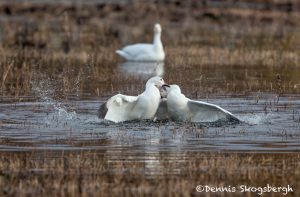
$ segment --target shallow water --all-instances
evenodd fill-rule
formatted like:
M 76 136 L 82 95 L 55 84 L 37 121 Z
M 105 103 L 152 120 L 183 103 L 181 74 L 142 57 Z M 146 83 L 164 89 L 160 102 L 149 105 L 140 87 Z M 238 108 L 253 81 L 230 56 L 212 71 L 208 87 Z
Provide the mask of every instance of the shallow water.
M 204 124 L 166 122 L 136 121 L 116 124 L 96 118 L 97 109 L 105 99 L 91 98 L 87 100 L 81 100 L 60 102 L 50 99 L 40 102 L 6 102 L 10 99 L 0 104 L 0 136 L 1 142 L 0 151 L 62 150 L 94 150 L 108 152 L 112 155 L 119 155 L 121 160 L 127 153 L 134 154 L 137 158 L 141 152 L 153 155 L 164 153 L 170 153 L 183 156 L 187 152 L 216 151 L 274 152 L 292 152 L 300 150 L 300 101 L 298 95 L 284 95 L 278 99 L 275 94 L 260 94 L 260 99 L 254 94 L 249 96 L 214 97 L 202 100 L 217 104 L 235 114 L 244 122 L 236 125 L 222 124 Z

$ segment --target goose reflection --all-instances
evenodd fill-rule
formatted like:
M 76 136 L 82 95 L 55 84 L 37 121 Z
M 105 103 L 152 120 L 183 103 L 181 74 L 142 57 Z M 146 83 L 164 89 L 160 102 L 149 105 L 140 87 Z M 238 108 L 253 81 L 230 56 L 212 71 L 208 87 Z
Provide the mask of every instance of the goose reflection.
M 160 76 L 162 76 L 164 73 L 164 63 L 162 62 L 136 62 L 128 61 L 119 65 L 119 69 L 122 73 L 133 76 L 137 76 L 137 75 L 145 77 Z

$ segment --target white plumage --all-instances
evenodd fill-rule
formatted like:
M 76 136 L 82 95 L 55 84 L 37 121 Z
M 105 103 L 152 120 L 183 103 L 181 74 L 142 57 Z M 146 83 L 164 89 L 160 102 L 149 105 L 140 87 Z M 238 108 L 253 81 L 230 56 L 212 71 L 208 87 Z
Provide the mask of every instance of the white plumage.
M 160 24 L 155 24 L 154 29 L 154 33 L 153 44 L 135 44 L 126 46 L 120 50 L 117 50 L 116 53 L 120 55 L 122 57 L 129 61 L 162 61 L 165 59 L 165 55 L 163 47 L 161 40 L 161 32 L 162 30 Z
M 157 112 L 156 117 L 161 119 L 170 118 L 176 121 L 202 122 L 209 122 L 224 121 L 239 122 L 239 119 L 231 113 L 217 105 L 212 104 L 200 101 L 191 100 L 181 93 L 181 91 L 178 85 L 171 85 L 167 90 L 167 99 L 162 100 L 160 104 Z
M 147 81 L 145 91 L 141 94 L 137 96 L 129 96 L 118 94 L 112 97 L 105 103 L 101 105 L 98 114 L 99 118 L 103 118 L 115 122 L 119 122 L 131 120 L 153 119 L 158 107 L 160 100 L 160 94 L 159 90 L 164 84 L 164 80 L 160 77 L 152 77 Z

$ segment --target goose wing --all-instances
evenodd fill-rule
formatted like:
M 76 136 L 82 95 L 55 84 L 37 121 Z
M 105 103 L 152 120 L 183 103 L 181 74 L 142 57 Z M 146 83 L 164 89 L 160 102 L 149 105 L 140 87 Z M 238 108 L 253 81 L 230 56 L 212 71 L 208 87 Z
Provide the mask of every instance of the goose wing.
M 192 123 L 193 122 L 209 122 L 222 121 L 239 122 L 239 119 L 235 116 L 233 114 L 217 105 L 212 104 L 200 101 L 190 100 L 189 100 L 187 105 L 188 107 Z
M 138 100 L 138 96 L 126 96 L 128 95 L 117 94 L 109 99 L 109 100 L 101 105 L 98 111 L 98 117 L 101 118 L 115 122 L 120 122 L 124 121 L 132 119 L 131 118 L 130 113 L 136 104 Z

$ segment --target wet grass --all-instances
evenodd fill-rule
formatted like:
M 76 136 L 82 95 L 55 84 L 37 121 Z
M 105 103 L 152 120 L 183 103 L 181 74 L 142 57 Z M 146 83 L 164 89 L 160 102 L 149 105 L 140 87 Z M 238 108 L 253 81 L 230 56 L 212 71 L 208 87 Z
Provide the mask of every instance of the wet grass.
M 153 155 L 149 154 L 141 155 L 141 160 L 131 160 L 131 155 L 111 155 L 108 153 L 88 152 L 56 152 L 6 153 L 2 153 L 0 157 L 0 191 L 1 195 L 12 196 L 26 196 L 30 195 L 49 196 L 141 196 L 149 195 L 162 196 L 188 196 L 199 195 L 194 188 L 198 185 L 225 186 L 237 187 L 241 185 L 258 186 L 265 186 L 269 184 L 273 186 L 285 186 L 289 185 L 294 189 L 294 193 L 290 193 L 286 196 L 299 196 L 300 155 L 298 153 L 284 154 L 224 153 L 187 153 L 180 156 L 174 153 Z M 243 196 L 246 194 L 238 192 L 236 193 L 206 193 L 205 196 Z M 268 193 L 267 196 L 282 196 L 278 193 Z M 256 196 L 258 193 L 248 193 L 249 196 Z

